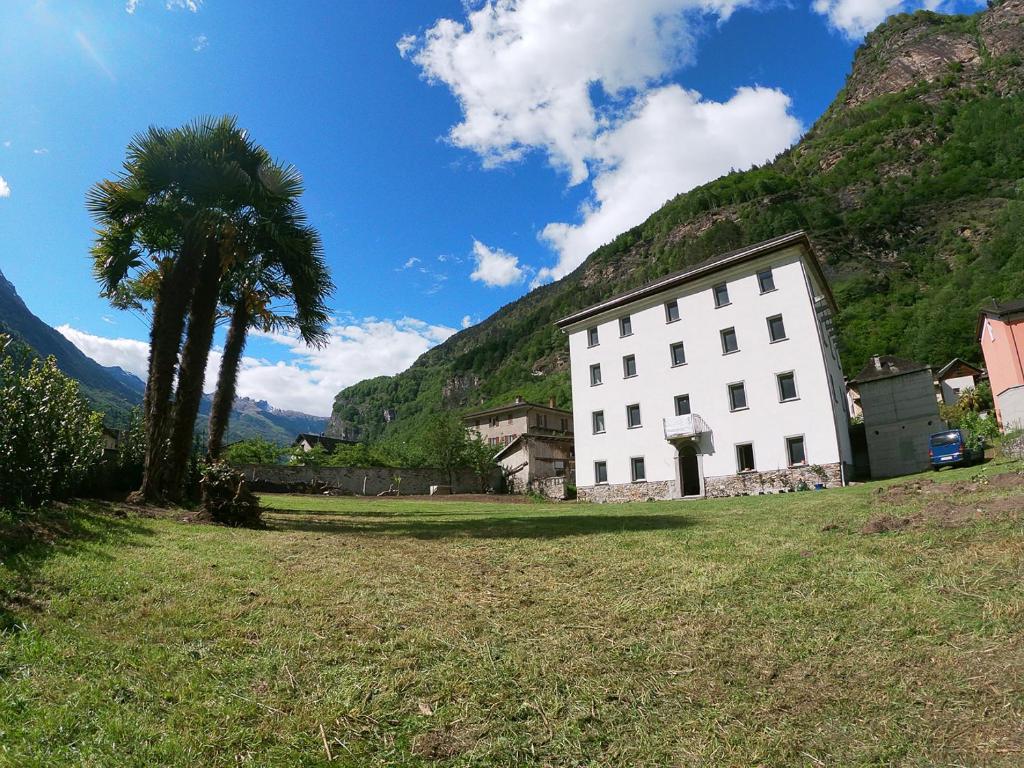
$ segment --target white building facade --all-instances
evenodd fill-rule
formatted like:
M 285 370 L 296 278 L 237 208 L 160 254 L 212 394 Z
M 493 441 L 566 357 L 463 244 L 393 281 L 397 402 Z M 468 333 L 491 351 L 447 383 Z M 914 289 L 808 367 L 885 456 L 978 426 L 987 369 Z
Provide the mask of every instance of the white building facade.
M 564 318 L 558 325 L 569 335 L 575 431 L 577 487 L 580 499 L 598 501 L 720 496 L 765 493 L 844 484 L 851 457 L 845 387 L 832 325 L 835 303 L 806 234 L 798 232 L 733 252 Z

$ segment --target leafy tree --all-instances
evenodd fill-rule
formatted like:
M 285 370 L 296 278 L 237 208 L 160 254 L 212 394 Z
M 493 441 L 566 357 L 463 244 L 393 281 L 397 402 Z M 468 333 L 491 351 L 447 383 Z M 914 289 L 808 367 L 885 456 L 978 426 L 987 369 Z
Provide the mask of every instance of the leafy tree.
M 102 416 L 91 409 L 80 393 L 78 383 L 61 373 L 53 356 L 43 360 L 33 357 L 28 350 L 5 337 L 0 337 L 0 505 L 7 507 L 37 506 L 54 499 L 64 498 L 74 493 L 98 464 L 102 456 Z
M 290 452 L 289 464 L 299 466 L 306 466 L 315 467 L 324 466 L 328 459 L 329 453 L 320 445 L 318 444 L 307 450 L 299 446 L 293 447 Z
M 477 434 L 466 437 L 463 450 L 463 464 L 476 475 L 480 482 L 482 491 L 487 491 L 489 482 L 498 466 L 495 460 L 495 448 L 482 440 Z
M 443 412 L 435 415 L 430 419 L 420 439 L 420 447 L 424 460 L 428 465 L 441 470 L 448 476 L 449 484 L 454 484 L 454 474 L 457 469 L 465 465 L 465 447 L 467 443 L 466 431 L 461 421 L 454 413 Z
M 284 448 L 262 438 L 257 437 L 237 442 L 228 447 L 224 452 L 226 461 L 231 464 L 277 464 L 288 451 Z

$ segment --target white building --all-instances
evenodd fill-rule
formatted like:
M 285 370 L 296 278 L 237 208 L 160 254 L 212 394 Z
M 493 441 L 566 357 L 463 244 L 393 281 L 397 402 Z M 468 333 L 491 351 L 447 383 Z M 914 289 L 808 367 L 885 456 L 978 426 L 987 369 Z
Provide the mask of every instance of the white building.
M 807 235 L 797 232 L 719 256 L 697 267 L 672 275 L 562 319 L 558 324 L 569 336 L 576 447 L 577 488 L 581 499 L 600 501 L 730 495 L 796 489 L 805 485 L 842 485 L 851 458 L 845 388 L 831 322 L 836 305 Z

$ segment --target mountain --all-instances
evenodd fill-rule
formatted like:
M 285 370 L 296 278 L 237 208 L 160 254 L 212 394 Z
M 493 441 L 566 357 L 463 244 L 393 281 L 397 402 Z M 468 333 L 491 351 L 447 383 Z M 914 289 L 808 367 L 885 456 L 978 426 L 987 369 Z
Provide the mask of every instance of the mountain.
M 845 87 L 799 143 L 763 167 L 732 173 L 674 198 L 644 222 L 594 252 L 580 267 L 559 282 L 541 287 L 421 356 L 407 372 L 357 383 L 337 394 L 329 433 L 354 426 L 370 438 L 402 439 L 415 433 L 429 414 L 443 408 L 460 409 L 509 401 L 516 393 L 541 403 L 553 395 L 564 407 L 570 403 L 567 342 L 553 324 L 562 316 L 719 253 L 798 229 L 809 232 L 837 298 L 844 370 L 852 376 L 872 354 L 894 354 L 940 365 L 956 356 L 977 362 L 980 355 L 974 334 L 976 313 L 982 301 L 1024 296 L 1024 65 L 1024 0 L 1007 0 L 975 15 L 944 15 L 928 12 L 894 16 L 869 35 L 856 54 Z
M 131 410 L 142 403 L 145 385 L 141 379 L 117 366 L 105 367 L 85 355 L 71 342 L 32 313 L 17 293 L 15 288 L 0 271 L 0 328 L 16 337 L 43 357 L 54 356 L 63 372 L 79 381 L 83 393 L 96 408 L 104 412 L 110 425 L 124 424 Z M 278 410 L 265 401 L 257 401 L 247 398 L 237 398 L 233 410 L 228 436 L 229 441 L 259 437 L 281 444 L 290 443 L 299 432 L 319 433 L 325 430 L 328 419 L 294 411 Z M 200 424 L 204 425 L 211 406 L 211 397 L 205 395 L 200 410 Z

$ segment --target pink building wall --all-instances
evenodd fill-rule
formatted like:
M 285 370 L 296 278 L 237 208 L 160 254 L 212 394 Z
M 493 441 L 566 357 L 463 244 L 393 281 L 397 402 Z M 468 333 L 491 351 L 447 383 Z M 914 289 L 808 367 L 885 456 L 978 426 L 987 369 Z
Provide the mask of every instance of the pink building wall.
M 1024 386 L 1024 316 L 1007 321 L 991 316 L 986 316 L 981 330 L 980 341 L 995 401 L 997 418 L 1003 423 L 999 400 L 999 396 L 1013 387 Z

